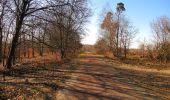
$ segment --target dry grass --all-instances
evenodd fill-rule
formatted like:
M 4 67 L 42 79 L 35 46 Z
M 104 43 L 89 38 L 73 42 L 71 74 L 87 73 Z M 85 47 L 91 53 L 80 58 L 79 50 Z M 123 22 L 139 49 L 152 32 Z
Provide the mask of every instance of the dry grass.
M 140 58 L 136 56 L 132 56 L 127 58 L 128 59 L 120 59 L 122 60 L 118 59 L 105 56 L 108 60 L 107 60 L 108 62 L 113 64 L 117 64 L 117 66 L 122 67 L 120 68 L 126 69 L 138 71 L 149 72 L 153 73 L 166 74 L 170 75 L 170 63 L 162 63 L 158 61 L 154 60 L 156 61 L 146 59 L 144 58 Z
M 57 90 L 63 88 L 63 84 L 65 81 L 66 80 L 70 78 L 70 76 L 69 78 L 71 71 L 75 68 L 72 68 L 71 63 L 66 64 L 62 64 L 56 63 L 55 56 L 49 56 L 48 54 L 48 56 L 32 58 L 33 59 L 24 59 L 22 63 L 15 65 L 10 73 L 6 74 L 5 81 L 4 80 L 2 76 L 3 76 L 3 74 L 1 70 L 0 73 L 0 100 L 4 100 L 8 99 L 15 100 L 48 100 L 55 99 L 55 94 Z M 66 72 L 61 71 L 64 70 L 70 70 Z

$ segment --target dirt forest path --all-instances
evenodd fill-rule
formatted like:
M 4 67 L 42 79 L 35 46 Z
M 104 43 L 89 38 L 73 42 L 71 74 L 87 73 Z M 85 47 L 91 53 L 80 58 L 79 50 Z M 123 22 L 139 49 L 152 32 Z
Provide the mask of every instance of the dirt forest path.
M 58 91 L 56 96 L 58 100 L 170 100 L 170 76 L 154 74 L 154 73 L 139 72 L 131 70 L 128 70 L 122 69 L 118 67 L 113 67 L 117 65 L 111 64 L 102 56 L 90 54 L 83 54 L 85 55 L 81 55 L 78 59 L 77 66 L 76 70 L 73 71 L 71 75 L 71 79 L 68 80 L 65 84 L 64 89 Z

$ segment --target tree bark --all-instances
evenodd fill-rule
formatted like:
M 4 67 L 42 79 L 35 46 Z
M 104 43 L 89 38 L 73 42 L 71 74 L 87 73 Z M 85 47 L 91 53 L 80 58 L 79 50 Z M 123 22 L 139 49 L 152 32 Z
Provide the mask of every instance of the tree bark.
M 7 69 L 11 69 L 12 63 L 13 57 L 14 59 L 15 52 L 17 45 L 20 34 L 20 32 L 22 25 L 24 17 L 23 15 L 19 16 L 18 14 L 16 21 L 16 25 L 15 32 L 12 42 L 12 45 L 10 51 L 7 61 L 6 65 L 7 63 Z
M 119 23 L 120 19 L 120 12 L 118 12 L 118 25 L 116 37 L 117 38 L 116 43 L 116 56 L 119 57 L 119 34 L 120 22 Z
M 34 43 L 34 39 L 33 36 L 34 38 L 33 34 L 34 35 L 32 30 L 32 55 L 33 59 L 35 56 Z
M 127 54 L 127 47 L 125 45 L 124 49 L 124 53 L 125 55 L 124 56 L 126 60 Z
M 4 11 L 5 13 L 5 8 L 7 1 L 6 2 L 5 0 L 1 2 L 1 8 L 0 13 L 1 11 L 0 20 L 0 63 L 2 63 L 3 55 L 2 49 L 3 45 L 2 47 L 3 42 L 2 44 L 3 40 L 2 42 L 3 36 L 3 19 L 5 14 Z
M 23 54 L 25 58 L 26 56 L 26 43 L 25 34 L 24 32 L 23 40 L 23 44 L 24 42 L 23 47 Z
M 2 51 L 2 40 L 3 38 L 1 24 L 0 26 L 0 64 L 2 61 L 3 56 Z

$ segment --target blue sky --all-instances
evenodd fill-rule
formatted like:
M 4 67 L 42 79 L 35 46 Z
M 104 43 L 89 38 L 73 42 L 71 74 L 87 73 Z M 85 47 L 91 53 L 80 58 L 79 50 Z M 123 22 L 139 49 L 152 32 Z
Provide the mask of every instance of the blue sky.
M 82 41 L 83 44 L 94 44 L 96 41 L 99 35 L 99 24 L 101 20 L 100 20 L 102 16 L 101 16 L 104 9 L 109 10 L 113 10 L 111 11 L 115 12 L 115 8 L 117 3 L 122 2 L 125 4 L 126 11 L 124 12 L 125 14 L 133 25 L 134 26 L 139 30 L 139 31 L 134 40 L 131 47 L 137 48 L 140 41 L 144 40 L 144 37 L 147 41 L 151 41 L 152 39 L 152 32 L 150 27 L 150 23 L 157 18 L 163 16 L 168 16 L 170 19 L 170 0 L 89 0 L 89 6 L 91 6 L 92 12 L 92 16 L 89 20 L 89 22 L 86 26 L 87 30 L 87 34 L 86 35 Z

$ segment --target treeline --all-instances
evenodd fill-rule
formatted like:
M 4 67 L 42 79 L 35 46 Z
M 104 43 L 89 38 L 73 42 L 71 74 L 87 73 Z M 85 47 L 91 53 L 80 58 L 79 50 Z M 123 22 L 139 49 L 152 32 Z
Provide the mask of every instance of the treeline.
M 141 43 L 140 46 L 140 50 L 144 52 L 142 52 L 143 57 L 148 58 L 152 60 L 156 60 L 167 63 L 169 60 L 170 62 L 170 18 L 166 17 L 167 16 L 164 16 L 160 17 L 155 20 L 151 23 L 151 27 L 153 34 L 153 41 L 150 42 L 152 43 L 147 43 L 146 40 Z
M 41 56 L 43 56 L 43 53 L 46 51 L 54 53 L 59 52 L 61 56 L 61 59 L 69 58 L 73 56 L 78 52 L 82 45 L 80 42 L 82 35 L 84 31 L 84 25 L 87 21 L 87 20 L 90 15 L 90 10 L 86 0 L 0 0 L 0 7 L 0 61 L 6 68 L 10 69 L 15 62 L 20 60 L 21 57 L 34 57 L 37 53 Z
M 126 17 L 127 16 L 123 14 L 123 11 L 125 11 L 125 8 L 123 3 L 118 3 L 116 9 L 116 13 L 113 13 L 109 11 L 106 13 L 101 23 L 101 25 L 100 29 L 101 35 L 98 40 L 95 46 L 98 53 L 101 53 L 112 52 L 112 53 L 115 57 L 122 58 L 126 58 L 130 50 L 129 48 L 131 44 L 133 39 L 138 31 L 134 28 Z M 153 40 L 145 40 L 141 43 L 140 44 L 139 49 L 137 49 L 141 52 L 136 55 L 140 56 L 140 58 L 144 58 L 156 61 L 166 62 L 170 61 L 170 18 L 166 17 L 167 16 L 163 16 L 158 18 L 151 23 L 152 35 L 153 33 L 152 37 L 149 38 Z

